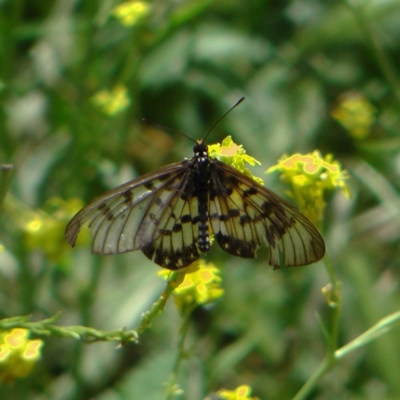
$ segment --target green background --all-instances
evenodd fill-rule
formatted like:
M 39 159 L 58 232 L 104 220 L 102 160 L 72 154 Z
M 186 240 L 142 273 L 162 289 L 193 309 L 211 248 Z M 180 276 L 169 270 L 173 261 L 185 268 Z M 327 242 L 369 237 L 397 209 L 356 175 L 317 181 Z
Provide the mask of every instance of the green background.
M 253 173 L 263 177 L 266 185 L 284 197 L 286 189 L 276 174 L 266 176 L 262 173 L 285 153 L 320 151 L 324 155 L 331 152 L 349 173 L 350 200 L 339 191 L 328 195 L 323 231 L 327 249 L 341 284 L 342 306 L 339 329 L 339 347 L 351 341 L 383 317 L 400 309 L 399 266 L 400 87 L 398 62 L 400 58 L 400 2 L 395 0 L 309 1 L 153 1 L 148 15 L 129 28 L 109 14 L 116 1 L 43 1 L 1 0 L 0 11 L 0 163 L 14 163 L 13 176 L 0 227 L 0 318 L 30 314 L 38 321 L 61 310 L 60 325 L 83 325 L 106 330 L 137 327 L 142 312 L 148 309 L 162 291 L 164 283 L 157 275 L 159 269 L 140 252 L 108 257 L 91 256 L 89 245 L 71 250 L 61 237 L 68 218 L 46 232 L 35 248 L 24 228 L 33 213 L 45 212 L 53 219 L 57 201 L 80 197 L 83 204 L 116 185 L 144 173 L 192 155 L 192 142 L 182 136 L 141 123 L 142 116 L 185 133 L 193 139 L 202 138 L 215 121 L 243 95 L 247 100 L 219 124 L 208 137 L 211 144 L 229 135 L 262 163 Z M 260 250 L 256 261 L 231 257 L 214 246 L 205 258 L 221 267 L 225 295 L 216 305 L 195 310 L 187 339 L 188 358 L 183 361 L 179 382 L 185 393 L 177 398 L 198 400 L 222 388 L 232 389 L 247 383 L 260 399 L 291 399 L 326 357 L 327 345 L 317 318 L 329 327 L 332 312 L 320 290 L 330 281 L 322 262 L 306 267 L 274 271 L 267 264 L 267 249 Z M 162 399 L 175 356 L 181 319 L 171 298 L 164 312 L 140 338 L 140 343 L 117 348 L 114 343 L 83 344 L 71 339 L 45 336 L 42 357 L 29 377 L 0 385 L 0 397 L 18 399 Z M 396 399 L 400 397 L 400 342 L 397 328 L 345 357 L 317 384 L 309 399 Z M 357 139 L 330 115 L 344 94 L 360 92 L 375 106 L 375 120 L 366 139 Z M 105 115 L 91 100 L 99 90 L 110 90 L 118 84 L 126 86 L 131 101 L 129 107 L 114 116 Z

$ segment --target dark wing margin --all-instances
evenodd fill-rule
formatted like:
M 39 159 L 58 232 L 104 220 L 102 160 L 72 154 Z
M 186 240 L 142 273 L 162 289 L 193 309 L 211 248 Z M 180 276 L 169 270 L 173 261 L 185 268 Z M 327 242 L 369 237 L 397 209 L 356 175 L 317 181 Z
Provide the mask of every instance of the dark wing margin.
M 209 211 L 211 223 L 216 239 L 222 249 L 230 254 L 246 258 L 255 258 L 256 249 L 261 245 L 261 238 L 268 243 L 270 249 L 269 264 L 278 269 L 282 264 L 289 266 L 298 266 L 310 264 L 322 258 L 325 252 L 325 244 L 320 234 L 311 222 L 300 212 L 270 190 L 258 184 L 250 178 L 233 168 L 215 159 L 211 165 L 211 186 L 209 198 Z
M 140 249 L 149 258 L 162 267 L 173 269 L 183 268 L 198 258 L 199 254 L 196 246 L 197 236 L 192 225 L 192 215 L 197 212 L 195 198 L 188 198 L 182 199 L 183 190 L 185 190 L 190 173 L 189 160 L 173 164 L 124 184 L 108 192 L 91 202 L 74 216 L 67 226 L 65 233 L 66 239 L 73 247 L 83 223 L 87 223 L 93 237 L 92 253 L 101 255 L 118 254 Z

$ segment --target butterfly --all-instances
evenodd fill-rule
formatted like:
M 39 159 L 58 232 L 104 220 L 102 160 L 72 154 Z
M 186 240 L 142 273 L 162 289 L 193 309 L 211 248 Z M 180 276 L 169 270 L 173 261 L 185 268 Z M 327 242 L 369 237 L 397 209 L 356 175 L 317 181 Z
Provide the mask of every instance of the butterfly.
M 216 241 L 225 252 L 243 258 L 255 258 L 257 249 L 265 241 L 269 246 L 269 264 L 276 269 L 282 265 L 297 266 L 310 264 L 322 258 L 325 251 L 325 244 L 320 234 L 314 226 L 304 215 L 273 192 L 236 169 L 218 160 L 209 157 L 208 148 L 203 139 L 195 142 L 193 157 L 164 167 L 123 184 L 95 199 L 76 214 L 66 226 L 65 239 L 73 246 L 83 224 L 87 222 L 93 236 L 92 253 L 104 255 L 125 253 L 129 251 L 140 250 L 151 260 L 162 267 L 172 270 L 184 268 L 210 250 L 212 232 Z

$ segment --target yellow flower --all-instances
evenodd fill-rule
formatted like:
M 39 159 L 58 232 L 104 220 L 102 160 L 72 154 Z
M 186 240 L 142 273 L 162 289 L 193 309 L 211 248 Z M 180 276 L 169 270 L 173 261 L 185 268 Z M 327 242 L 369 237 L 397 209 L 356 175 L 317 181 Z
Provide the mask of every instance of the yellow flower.
M 349 197 L 349 190 L 345 181 L 347 177 L 346 171 L 343 171 L 340 164 L 329 154 L 323 158 L 318 151 L 313 151 L 315 152 L 304 155 L 298 153 L 291 156 L 284 155 L 279 161 L 277 165 L 271 167 L 266 171 L 269 173 L 277 170 L 281 172 L 281 179 L 291 185 L 292 189 L 289 193 L 297 202 L 301 211 L 310 219 L 310 221 L 317 225 L 322 221 L 325 204 L 324 197 L 324 191 L 340 188 L 347 197 Z
M 182 282 L 174 289 L 173 293 L 175 302 L 179 310 L 181 311 L 188 306 L 190 308 L 197 305 L 202 305 L 214 302 L 222 296 L 224 292 L 220 285 L 221 281 L 220 272 L 212 263 L 205 264 L 204 260 L 200 260 L 192 264 L 183 271 L 185 274 Z M 171 272 L 167 270 L 163 270 L 158 273 L 166 280 Z
M 41 355 L 40 351 L 43 344 L 41 340 L 28 340 L 29 330 L 17 328 L 10 331 L 7 331 L 0 333 L 0 381 L 12 381 L 13 379 L 28 376 L 36 362 L 40 359 Z
M 112 11 L 112 15 L 119 20 L 121 24 L 128 27 L 136 24 L 138 20 L 142 18 L 148 14 L 150 10 L 150 7 L 148 3 L 137 1 L 127 1 L 115 7 Z
M 230 391 L 222 389 L 216 393 L 218 394 L 220 399 L 233 400 L 258 400 L 258 398 L 254 397 L 250 397 L 252 389 L 248 386 L 246 385 L 242 385 L 237 388 L 233 391 Z
M 227 136 L 220 145 L 219 143 L 212 145 L 208 146 L 209 157 L 212 158 L 217 159 L 237 169 L 244 174 L 248 176 L 263 186 L 263 181 L 261 178 L 253 176 L 249 169 L 245 168 L 245 162 L 253 166 L 256 164 L 262 165 L 259 161 L 252 157 L 246 154 L 246 152 L 241 145 L 234 143 L 231 136 Z
M 127 108 L 130 103 L 130 99 L 128 95 L 127 89 L 124 85 L 120 84 L 116 86 L 110 91 L 106 90 L 98 91 L 92 98 L 92 102 L 102 110 L 102 112 L 110 116 L 113 116 L 121 112 Z
M 364 139 L 369 133 L 371 127 L 375 120 L 375 114 L 376 110 L 373 106 L 361 93 L 355 92 L 351 92 L 343 95 L 338 105 L 332 110 L 331 115 L 346 129 L 347 129 L 352 136 L 357 139 Z
M 27 248 L 32 250 L 39 249 L 52 261 L 59 262 L 70 248 L 64 238 L 64 233 L 66 224 L 71 217 L 83 206 L 82 200 L 74 198 L 67 201 L 57 198 L 52 198 L 47 202 L 46 207 L 51 208 L 51 212 L 47 213 L 41 210 L 37 211 L 32 211 L 25 213 L 29 217 L 23 222 L 24 237 L 25 243 Z M 89 235 L 83 236 L 78 243 L 79 245 L 84 239 L 86 243 L 90 241 Z

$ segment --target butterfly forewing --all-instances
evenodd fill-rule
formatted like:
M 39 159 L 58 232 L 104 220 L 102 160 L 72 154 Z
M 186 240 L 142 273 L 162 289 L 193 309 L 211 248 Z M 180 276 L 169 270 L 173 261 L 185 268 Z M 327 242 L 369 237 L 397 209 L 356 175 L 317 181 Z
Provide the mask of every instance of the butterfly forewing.
M 187 171 L 186 163 L 176 163 L 122 185 L 97 198 L 74 216 L 67 226 L 65 236 L 67 241 L 74 246 L 82 225 L 87 222 L 94 238 L 92 249 L 93 253 L 100 254 L 115 254 L 138 249 L 143 245 L 140 228 L 143 224 L 148 225 L 152 218 L 151 212 L 154 208 L 154 204 L 158 202 L 157 198 L 176 193 L 170 189 L 172 183 L 181 181 Z M 156 233 L 148 240 L 154 241 Z

